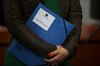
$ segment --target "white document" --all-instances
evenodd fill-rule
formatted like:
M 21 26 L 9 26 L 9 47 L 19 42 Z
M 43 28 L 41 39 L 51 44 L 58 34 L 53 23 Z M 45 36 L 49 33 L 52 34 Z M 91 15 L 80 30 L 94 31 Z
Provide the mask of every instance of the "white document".
M 48 31 L 48 30 L 54 21 L 55 19 L 55 17 L 47 12 L 41 8 L 40 8 L 36 15 L 35 16 L 32 21 L 39 26 L 45 30 Z

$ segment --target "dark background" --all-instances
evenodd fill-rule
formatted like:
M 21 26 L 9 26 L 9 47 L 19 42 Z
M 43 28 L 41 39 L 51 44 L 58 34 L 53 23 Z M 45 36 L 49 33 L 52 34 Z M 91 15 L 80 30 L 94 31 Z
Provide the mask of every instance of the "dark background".
M 0 0 L 0 25 L 5 25 L 4 20 L 3 9 L 3 8 L 2 4 L 3 0 Z
M 91 0 L 91 5 L 90 12 L 91 10 L 90 14 L 91 12 L 91 17 L 97 19 L 99 19 L 100 21 L 100 0 Z

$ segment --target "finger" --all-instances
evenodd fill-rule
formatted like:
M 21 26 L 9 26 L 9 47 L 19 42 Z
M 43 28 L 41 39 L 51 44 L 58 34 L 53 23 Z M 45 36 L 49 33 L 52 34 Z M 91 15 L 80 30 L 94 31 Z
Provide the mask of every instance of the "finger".
M 57 55 L 52 58 L 47 60 L 49 62 L 57 62 L 59 57 L 61 56 Z
M 57 49 L 62 48 L 64 46 L 58 45 L 57 44 Z
M 44 58 L 43 59 L 44 61 L 48 61 L 48 59 Z
M 47 56 L 51 57 L 56 55 L 59 54 L 58 48 L 59 49 L 63 47 L 59 45 L 57 45 L 57 50 L 56 50 L 47 54 L 49 55 Z
M 56 50 L 47 54 L 49 55 L 47 56 L 51 57 L 56 55 L 60 53 L 58 52 L 60 51 Z

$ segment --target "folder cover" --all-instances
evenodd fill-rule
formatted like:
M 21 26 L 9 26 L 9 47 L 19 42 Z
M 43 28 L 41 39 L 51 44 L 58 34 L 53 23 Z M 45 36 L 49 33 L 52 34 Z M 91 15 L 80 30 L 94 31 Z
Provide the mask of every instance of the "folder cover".
M 69 22 L 53 12 L 43 5 L 44 4 L 39 3 L 38 5 L 28 20 L 26 24 L 29 28 L 33 31 L 43 40 L 49 44 L 58 45 L 59 45 L 63 44 L 64 40 L 68 37 L 69 34 L 75 26 Z M 8 50 L 17 58 L 24 63 L 29 66 L 41 65 L 46 63 L 41 56 L 37 54 L 32 52 L 23 46 L 14 39 L 11 45 Z

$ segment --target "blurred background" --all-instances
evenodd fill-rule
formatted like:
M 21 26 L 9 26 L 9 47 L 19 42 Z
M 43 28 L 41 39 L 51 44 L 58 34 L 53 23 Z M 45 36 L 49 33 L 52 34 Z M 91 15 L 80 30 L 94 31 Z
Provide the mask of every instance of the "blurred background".
M 70 61 L 72 65 L 73 66 L 100 66 L 100 9 L 99 5 L 100 7 L 99 3 L 100 5 L 100 0 L 80 0 L 80 1 L 82 8 L 83 13 L 82 28 L 81 36 L 80 38 L 78 50 L 76 56 Z M 9 45 L 9 43 L 11 39 L 12 36 L 11 36 L 6 27 L 4 21 L 3 11 L 2 8 L 3 10 L 2 5 L 2 0 L 0 0 L 0 66 L 2 66 L 3 61 L 5 53 Z

